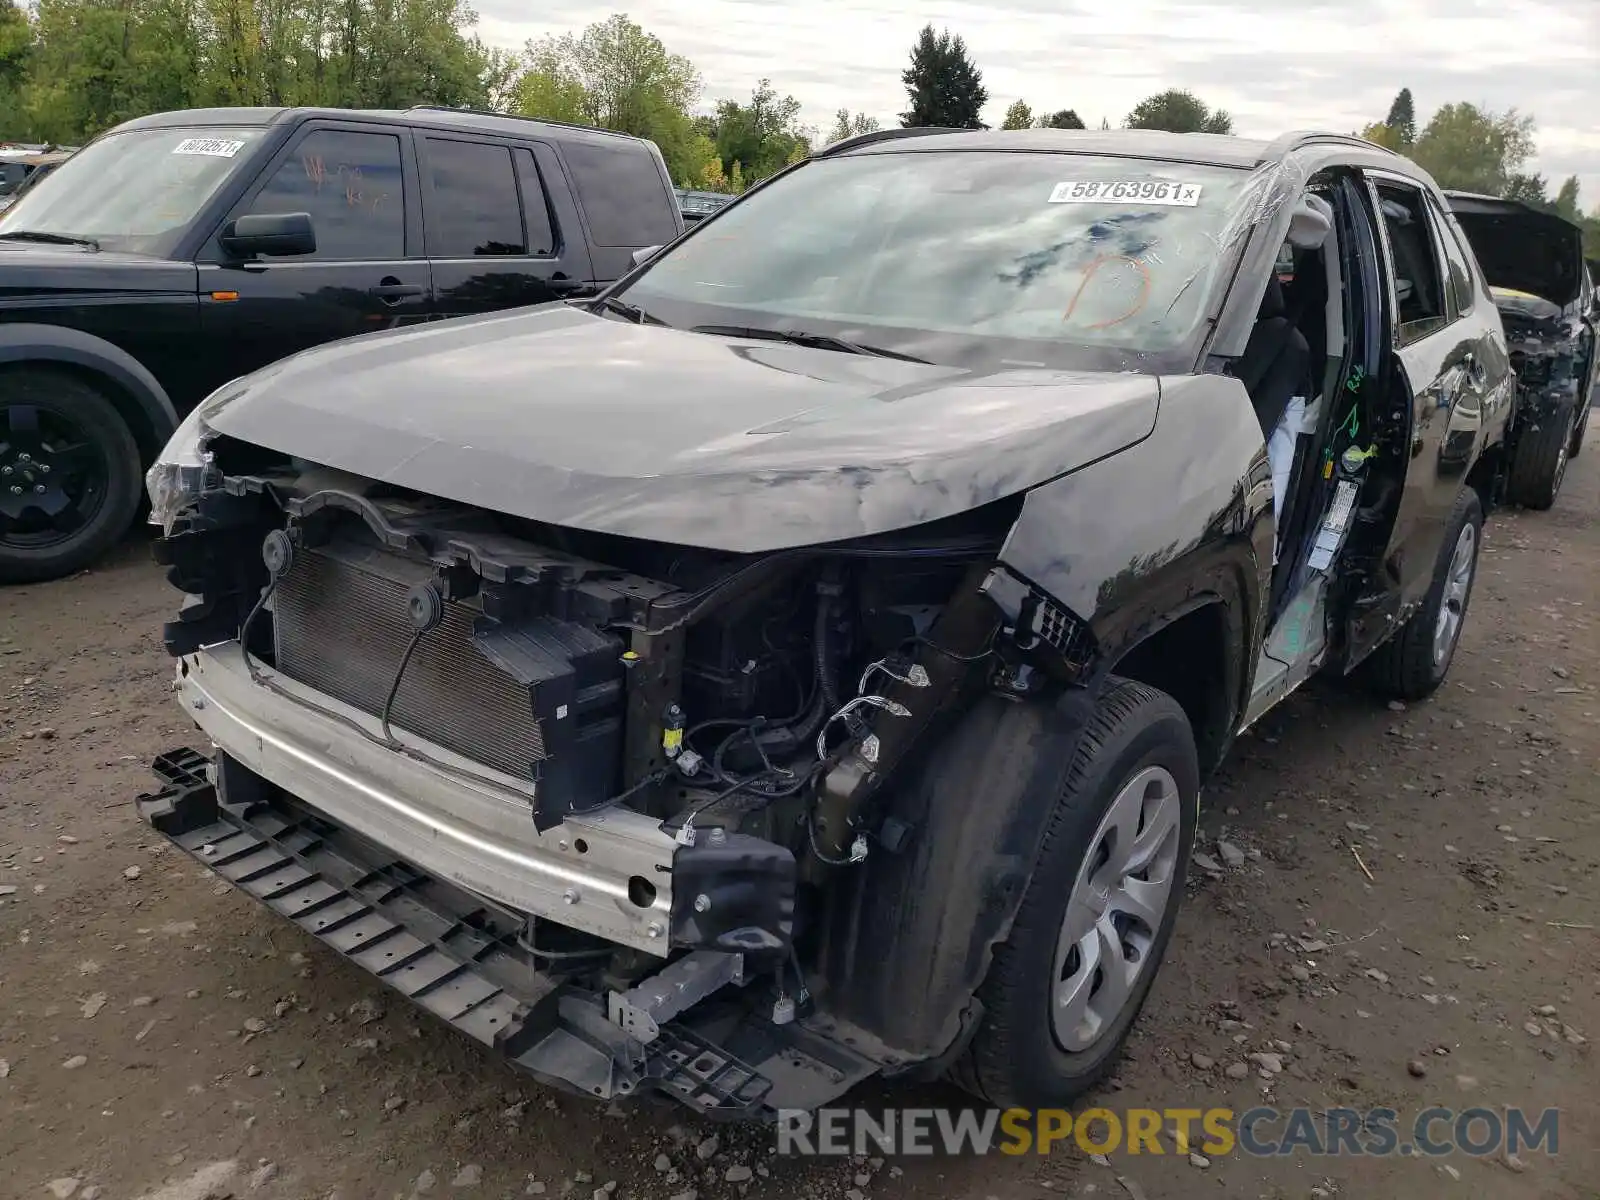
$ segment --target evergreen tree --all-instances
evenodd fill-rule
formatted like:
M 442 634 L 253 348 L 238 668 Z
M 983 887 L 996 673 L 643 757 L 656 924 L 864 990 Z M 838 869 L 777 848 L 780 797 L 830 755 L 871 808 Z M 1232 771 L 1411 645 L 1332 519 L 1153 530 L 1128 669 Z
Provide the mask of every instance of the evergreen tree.
M 907 127 L 983 128 L 980 112 L 989 97 L 980 72 L 968 56 L 964 40 L 946 31 L 936 34 L 931 23 L 923 28 L 912 51 L 910 65 L 902 74 L 911 109 L 902 115 L 902 125 Z
M 1414 100 L 1409 87 L 1400 90 L 1392 104 L 1384 124 L 1395 132 L 1400 149 L 1408 149 L 1415 141 L 1417 133 Z

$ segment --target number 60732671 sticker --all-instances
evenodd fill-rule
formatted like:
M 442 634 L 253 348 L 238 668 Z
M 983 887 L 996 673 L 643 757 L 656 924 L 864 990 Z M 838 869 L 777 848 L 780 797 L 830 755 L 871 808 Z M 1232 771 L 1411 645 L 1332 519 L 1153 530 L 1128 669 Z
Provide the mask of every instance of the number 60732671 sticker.
M 1055 184 L 1048 198 L 1050 203 L 1119 203 L 1193 207 L 1198 205 L 1202 189 L 1201 184 L 1169 181 L 1143 180 L 1139 181 L 1068 181 Z

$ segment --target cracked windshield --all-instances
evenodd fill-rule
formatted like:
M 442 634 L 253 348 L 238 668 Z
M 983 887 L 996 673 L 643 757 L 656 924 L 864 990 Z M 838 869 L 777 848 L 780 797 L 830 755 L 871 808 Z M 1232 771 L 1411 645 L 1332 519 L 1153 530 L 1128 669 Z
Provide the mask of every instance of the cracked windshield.
M 808 164 L 778 186 L 759 192 L 669 253 L 623 294 L 654 317 L 679 326 L 729 325 L 819 330 L 941 362 L 981 358 L 1062 365 L 1098 364 L 1110 351 L 1135 369 L 1142 355 L 1182 346 L 1202 319 L 1225 248 L 1220 241 L 1248 175 L 1244 170 L 1088 155 L 982 151 L 910 152 L 866 154 Z

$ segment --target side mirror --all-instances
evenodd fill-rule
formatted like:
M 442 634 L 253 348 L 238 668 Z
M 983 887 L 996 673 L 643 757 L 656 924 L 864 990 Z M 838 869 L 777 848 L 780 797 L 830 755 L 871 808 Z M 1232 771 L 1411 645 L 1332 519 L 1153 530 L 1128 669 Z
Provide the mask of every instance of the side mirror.
M 220 241 L 224 250 L 239 258 L 291 256 L 315 253 L 317 243 L 311 216 L 307 213 L 284 214 L 259 214 L 242 216 L 224 228 Z
M 631 256 L 632 266 L 637 267 L 641 266 L 652 258 L 663 248 L 659 245 L 654 245 L 635 250 Z

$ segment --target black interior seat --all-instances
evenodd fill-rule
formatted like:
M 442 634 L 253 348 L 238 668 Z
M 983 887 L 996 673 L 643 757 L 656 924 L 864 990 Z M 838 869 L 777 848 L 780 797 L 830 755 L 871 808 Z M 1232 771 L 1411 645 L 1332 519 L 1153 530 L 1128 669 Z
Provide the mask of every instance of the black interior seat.
M 1270 436 L 1295 394 L 1305 394 L 1311 363 L 1311 351 L 1307 339 L 1287 313 L 1283 288 L 1274 275 L 1269 280 L 1255 325 L 1243 354 L 1235 365 L 1235 373 L 1246 388 L 1265 436 Z

